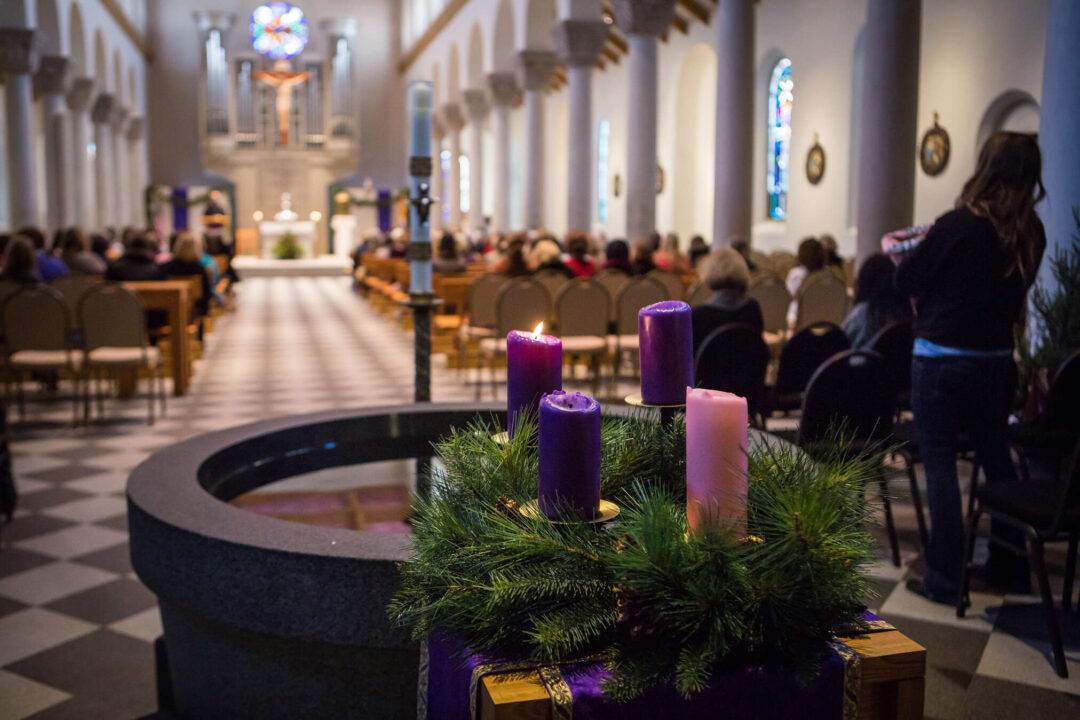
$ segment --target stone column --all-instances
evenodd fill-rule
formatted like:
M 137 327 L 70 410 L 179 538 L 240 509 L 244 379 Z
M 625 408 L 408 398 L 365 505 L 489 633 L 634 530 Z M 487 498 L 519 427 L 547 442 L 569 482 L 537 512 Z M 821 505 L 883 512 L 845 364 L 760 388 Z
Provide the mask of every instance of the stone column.
M 627 173 L 626 194 L 627 200 L 626 239 L 631 242 L 646 237 L 655 230 L 655 213 L 657 166 L 658 38 L 669 28 L 674 14 L 675 0 L 615 0 L 614 7 L 618 26 L 627 34 L 629 47 L 629 80 L 627 128 Z
M 95 199 L 93 195 L 94 177 L 88 151 L 90 141 L 89 114 L 90 101 L 93 94 L 94 82 L 92 78 L 82 77 L 73 80 L 67 95 L 67 102 L 71 117 L 72 157 L 72 222 L 88 230 L 93 227 L 95 215 Z
M 436 232 L 440 232 L 443 225 L 442 219 L 443 205 L 445 201 L 443 194 L 441 155 L 442 147 L 442 142 L 445 136 L 445 128 L 438 114 L 433 113 L 432 120 L 432 130 L 433 138 L 432 147 L 433 169 L 431 180 L 430 197 L 437 202 L 432 208 L 431 230 L 434 238 Z
M 494 152 L 494 205 L 492 219 L 492 230 L 496 232 L 506 232 L 510 230 L 510 187 L 511 183 L 510 164 L 510 109 L 518 99 L 520 91 L 513 72 L 498 72 L 487 75 L 489 91 L 494 109 L 493 116 Z
M 524 168 L 524 221 L 526 229 L 537 229 L 543 226 L 544 148 L 544 93 L 549 85 L 557 63 L 555 53 L 546 51 L 525 50 L 518 53 L 520 83 L 524 89 L 524 97 L 526 117 L 526 148 Z
M 460 106 L 456 103 L 448 103 L 443 106 L 443 119 L 449 141 L 450 165 L 447 183 L 449 187 L 443 189 L 445 201 L 450 207 L 450 229 L 454 232 L 459 231 L 462 227 L 460 195 L 461 178 L 460 173 L 460 132 L 464 125 L 464 119 Z
M 73 224 L 74 216 L 71 210 L 71 148 L 69 139 L 65 97 L 68 81 L 69 59 L 61 56 L 44 56 L 41 61 L 35 77 L 36 85 L 44 97 L 45 111 L 44 123 L 46 164 L 47 210 L 46 214 L 48 230 L 52 232 Z
M 1080 47 L 1076 44 L 1080 33 L 1080 5 L 1074 0 L 1051 0 L 1048 15 L 1041 102 L 1039 140 L 1042 151 L 1043 178 L 1047 196 L 1038 208 L 1045 227 L 1048 244 L 1045 258 L 1040 268 L 1039 279 L 1052 293 L 1056 283 L 1050 270 L 1049 259 L 1059 252 L 1068 250 L 1072 238 L 1077 231 L 1072 210 L 1080 206 L 1080 145 L 1077 141 L 1076 119 L 1080 113 L 1080 80 L 1075 71 L 1080 58 Z
M 109 93 L 101 93 L 95 98 L 91 112 L 91 119 L 94 125 L 95 159 L 94 163 L 96 192 L 95 219 L 93 226 L 99 230 L 116 223 L 114 199 L 114 175 L 112 167 L 113 154 L 112 147 L 112 130 L 111 126 L 115 105 L 115 96 Z
M 594 165 L 592 116 L 591 111 L 592 93 L 591 80 L 593 67 L 597 66 L 608 34 L 608 25 L 601 20 L 569 19 L 559 23 L 552 31 L 559 59 L 568 67 L 568 88 L 569 92 L 568 129 L 567 228 L 584 232 L 590 231 L 593 203 L 593 169 Z
M 7 157 L 9 180 L 8 184 L 11 206 L 11 223 L 13 228 L 38 224 L 40 220 L 40 207 L 37 195 L 37 173 L 34 150 L 32 74 L 37 66 L 36 40 L 35 31 L 30 28 L 0 28 L 0 73 L 5 75 L 5 100 L 7 131 Z
M 723 0 L 714 12 L 712 20 L 716 33 L 718 60 L 715 137 L 713 248 L 719 248 L 729 237 L 738 236 L 747 241 L 751 240 L 754 130 L 754 101 L 753 97 L 755 50 L 754 0 Z
M 115 187 L 113 199 L 114 222 L 118 229 L 129 224 L 130 197 L 128 175 L 126 132 L 128 118 L 130 113 L 128 109 L 123 107 L 117 107 L 114 111 L 111 122 L 112 136 L 112 168 Z
M 481 89 L 467 89 L 463 94 L 470 125 L 469 134 L 470 201 L 469 222 L 469 229 L 482 231 L 484 227 L 483 200 L 483 126 L 490 108 L 485 91 Z
M 880 249 L 880 238 L 886 232 L 909 225 L 913 216 L 920 45 L 921 0 L 868 0 L 865 30 L 865 54 L 860 113 L 861 147 L 858 169 L 857 244 L 856 248 L 858 265 Z
M 144 120 L 141 115 L 130 118 L 125 134 L 127 142 L 127 160 L 129 171 L 129 199 L 134 203 L 129 210 L 129 222 L 136 227 L 141 227 L 145 225 L 143 201 L 143 194 L 146 186 L 145 165 L 142 141 L 144 132 Z

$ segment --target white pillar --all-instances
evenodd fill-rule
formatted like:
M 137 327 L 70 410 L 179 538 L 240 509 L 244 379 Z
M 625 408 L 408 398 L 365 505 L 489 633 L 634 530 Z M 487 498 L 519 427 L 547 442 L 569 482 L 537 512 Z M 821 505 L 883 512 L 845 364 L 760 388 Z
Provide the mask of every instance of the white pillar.
M 112 142 L 113 138 L 111 124 L 114 113 L 115 99 L 112 94 L 103 93 L 98 95 L 94 102 L 91 117 L 94 124 L 96 206 L 94 228 L 101 229 L 117 224 L 114 198 L 114 175 L 112 166 L 113 158 Z
M 35 162 L 34 145 L 32 73 L 37 63 L 35 48 L 35 31 L 30 28 L 0 28 L 0 73 L 5 75 L 5 103 L 7 127 L 7 156 L 9 179 L 8 185 L 11 204 L 11 221 L 13 228 L 40 224 L 40 204 L 37 195 L 37 170 Z
M 115 225 L 119 229 L 130 224 L 130 197 L 129 168 L 127 148 L 126 133 L 129 110 L 119 106 L 114 112 L 111 124 L 112 130 L 113 153 L 112 166 L 115 187 L 113 205 L 115 216 Z
M 494 108 L 493 117 L 494 152 L 494 205 L 492 219 L 492 230 L 496 232 L 509 232 L 510 187 L 511 183 L 510 168 L 510 108 L 518 99 L 520 91 L 513 73 L 506 72 L 488 74 L 488 86 Z
M 524 91 L 526 119 L 526 145 L 524 175 L 524 220 L 527 229 L 535 229 L 543 227 L 544 145 L 544 93 L 550 82 L 556 65 L 556 58 L 554 52 L 526 50 L 519 52 L 519 78 Z
M 45 116 L 44 120 L 47 200 L 46 209 L 47 227 L 50 233 L 73 224 L 74 218 L 71 209 L 71 151 L 65 99 L 69 61 L 65 56 L 46 56 L 41 59 L 35 78 L 35 83 L 44 97 Z
M 129 171 L 129 197 L 132 204 L 129 210 L 129 223 L 136 227 L 144 227 L 146 223 L 143 204 L 143 194 L 146 186 L 145 171 L 145 164 L 143 160 L 143 144 L 144 120 L 142 116 L 135 116 L 129 120 L 126 132 L 127 150 L 127 159 Z
M 1077 230 L 1073 215 L 1074 208 L 1080 207 L 1080 145 L 1077 141 L 1077 118 L 1080 113 L 1080 79 L 1075 72 L 1080 59 L 1080 47 L 1076 44 L 1080 35 L 1080 4 L 1073 0 L 1051 0 L 1048 16 L 1040 116 L 1039 142 L 1042 149 L 1043 178 L 1047 196 L 1038 208 L 1045 227 L 1048 244 L 1045 258 L 1040 269 L 1039 279 L 1051 293 L 1056 284 L 1050 269 L 1049 258 L 1060 252 L 1067 251 Z
M 443 189 L 446 201 L 450 205 L 449 222 L 451 231 L 456 232 L 462 229 L 462 223 L 460 189 L 461 185 L 460 166 L 460 134 L 465 122 L 460 107 L 457 103 L 447 103 L 443 108 L 443 117 L 449 142 L 450 166 L 447 181 L 448 187 Z
M 627 196 L 626 237 L 631 242 L 644 238 L 656 230 L 655 217 L 657 166 L 658 39 L 669 28 L 674 12 L 675 0 L 617 0 L 614 6 L 618 26 L 628 35 L 629 53 L 629 74 L 627 132 Z
M 470 193 L 469 230 L 482 231 L 484 227 L 483 198 L 484 169 L 483 156 L 483 129 L 490 107 L 484 89 L 467 89 L 463 94 L 469 120 L 469 169 Z
M 880 250 L 880 238 L 884 233 L 909 225 L 913 219 L 914 199 L 915 163 L 911 154 L 916 145 L 920 42 L 921 0 L 868 0 L 865 30 L 865 54 L 860 114 L 861 141 L 858 171 L 857 242 L 856 247 L 858 264 Z
M 755 45 L 754 0 L 725 0 L 717 6 L 712 19 L 715 28 L 718 59 L 715 136 L 713 247 L 718 248 L 729 238 L 737 236 L 747 241 L 751 240 L 754 130 L 754 77 Z
M 568 19 L 559 23 L 552 31 L 559 58 L 568 68 L 568 131 L 567 226 L 570 231 L 590 231 L 593 205 L 593 172 L 594 165 L 592 114 L 592 68 L 598 64 L 608 33 L 608 25 L 599 19 Z
M 430 225 L 432 236 L 441 231 L 443 225 L 442 214 L 445 201 L 442 179 L 442 161 L 441 154 L 443 141 L 445 134 L 445 129 L 438 114 L 432 114 L 432 132 L 433 136 L 432 147 L 433 169 L 430 188 L 430 196 L 435 202 L 431 210 L 432 215 Z
M 93 79 L 84 77 L 73 80 L 67 95 L 67 102 L 70 112 L 72 145 L 71 160 L 72 217 L 70 222 L 88 230 L 93 227 L 96 209 L 93 191 L 94 185 L 94 176 L 88 150 L 90 139 L 90 120 L 88 112 L 94 84 Z

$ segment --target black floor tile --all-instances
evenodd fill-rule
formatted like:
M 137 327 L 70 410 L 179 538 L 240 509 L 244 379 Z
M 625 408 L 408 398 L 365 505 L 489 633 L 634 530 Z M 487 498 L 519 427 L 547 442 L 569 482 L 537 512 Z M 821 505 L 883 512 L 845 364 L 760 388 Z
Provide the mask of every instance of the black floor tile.
M 35 552 L 13 547 L 6 547 L 0 550 L 0 578 L 34 568 L 55 561 L 55 559 Z
M 1080 717 L 1080 696 L 1065 694 L 1027 685 L 977 675 L 969 686 L 963 720 L 1019 720 L 1051 718 L 1060 719 Z
M 932 667 L 960 671 L 973 674 L 976 670 L 989 637 L 989 633 L 926 622 L 905 617 L 897 617 L 889 620 L 897 629 L 927 649 L 927 664 Z
M 84 565 L 88 565 L 123 575 L 132 572 L 129 544 L 125 542 L 115 546 L 77 557 L 77 562 Z M 122 526 L 115 522 L 115 517 L 97 524 L 127 531 L 126 516 L 118 516 L 124 521 Z M 110 527 L 109 523 L 114 523 Z
M 28 607 L 22 603 L 0 596 L 0 618 L 19 611 Z
M 119 530 L 124 532 L 128 532 L 128 525 L 126 513 L 120 515 L 93 523 L 93 524 L 113 529 Z
M 101 473 L 102 469 L 82 465 L 75 463 L 40 472 L 28 473 L 24 474 L 28 477 L 45 481 L 61 483 L 85 478 Z
M 2 533 L 3 543 L 7 545 L 39 535 L 64 529 L 78 523 L 36 514 L 17 518 L 9 525 L 4 526 Z M 77 494 L 76 499 L 88 496 L 81 494 Z
M 92 495 L 63 487 L 58 487 L 49 490 L 45 490 L 18 497 L 19 508 L 38 511 L 65 503 L 90 497 Z M 85 476 L 102 472 L 98 470 L 94 473 L 87 472 Z
M 103 625 L 118 621 L 152 607 L 156 604 L 156 597 L 140 582 L 127 578 L 123 578 L 88 590 L 64 597 L 46 605 L 46 608 L 91 622 Z
M 131 720 L 132 716 L 129 710 L 102 702 L 92 701 L 79 697 L 75 697 L 31 716 L 25 720 Z
M 115 448 L 111 448 L 102 446 L 95 445 L 92 440 L 82 446 L 66 450 L 50 452 L 49 455 L 53 457 L 57 457 L 69 460 L 73 462 L 77 462 L 107 454 L 117 452 Z

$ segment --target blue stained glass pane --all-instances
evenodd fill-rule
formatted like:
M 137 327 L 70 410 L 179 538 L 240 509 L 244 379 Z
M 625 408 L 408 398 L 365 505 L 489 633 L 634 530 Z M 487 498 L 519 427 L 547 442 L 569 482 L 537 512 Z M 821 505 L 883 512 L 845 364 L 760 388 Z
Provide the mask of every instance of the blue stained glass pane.
M 610 145 L 610 124 L 608 120 L 604 119 L 599 122 L 597 146 L 597 209 L 599 222 L 606 222 L 608 218 L 608 176 Z
M 767 169 L 768 217 L 772 219 L 783 220 L 787 218 L 787 195 L 789 187 L 791 124 L 793 94 L 793 85 L 790 60 L 784 57 L 774 66 L 769 87 Z
M 299 54 L 308 43 L 309 31 L 307 21 L 301 9 L 286 2 L 271 2 L 259 6 L 253 11 L 249 24 L 249 32 L 252 46 L 255 51 L 269 58 L 276 60 L 289 59 Z

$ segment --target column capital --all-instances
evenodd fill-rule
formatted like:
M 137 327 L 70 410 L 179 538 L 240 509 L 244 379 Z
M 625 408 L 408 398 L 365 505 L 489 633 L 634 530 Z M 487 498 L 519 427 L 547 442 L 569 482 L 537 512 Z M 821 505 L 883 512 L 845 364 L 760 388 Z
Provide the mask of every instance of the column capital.
M 676 0 L 613 0 L 614 11 L 618 27 L 627 34 L 651 35 L 659 37 L 669 28 L 674 16 Z
M 324 20 L 320 23 L 320 28 L 332 36 L 344 37 L 351 40 L 356 37 L 358 24 L 356 18 L 347 17 L 345 18 L 332 18 Z
M 125 135 L 129 141 L 136 141 L 142 138 L 145 126 L 144 118 L 141 116 L 134 116 L 129 119 Z
M 481 123 L 485 120 L 490 110 L 490 105 L 485 90 L 481 89 L 467 89 L 463 91 L 463 97 L 468 117 L 470 121 Z
M 116 100 L 115 95 L 108 93 L 100 93 L 94 100 L 91 110 L 91 119 L 96 124 L 106 124 L 111 123 L 116 105 Z
M 557 58 L 554 52 L 548 51 L 523 50 L 518 52 L 518 79 L 523 89 L 531 91 L 542 91 L 546 89 L 550 82 L 557 64 Z
M 609 25 L 601 20 L 568 19 L 556 24 L 551 31 L 559 60 L 570 66 L 597 66 L 609 32 Z
M 511 107 L 516 103 L 520 94 L 520 89 L 517 83 L 517 78 L 513 72 L 495 72 L 487 75 L 488 90 L 493 104 L 497 107 Z
M 35 30 L 29 28 L 7 27 L 0 27 L 0 74 L 29 74 L 34 72 L 38 62 L 37 45 L 37 35 Z
M 130 110 L 117 104 L 114 108 L 112 116 L 109 121 L 115 133 L 120 134 L 125 131 L 127 121 L 130 115 Z
M 458 132 L 463 128 L 465 123 L 463 114 L 458 103 L 451 102 L 443 105 L 441 112 L 445 127 L 451 132 Z
M 90 105 L 90 101 L 94 87 L 94 80 L 89 77 L 80 77 L 72 79 L 67 92 L 67 101 L 69 109 L 73 111 L 85 111 Z
M 211 30 L 216 29 L 225 32 L 232 26 L 237 16 L 233 13 L 217 10 L 201 10 L 194 12 L 194 17 L 201 32 L 205 34 Z
M 70 61 L 67 57 L 51 55 L 41 57 L 35 76 L 35 83 L 42 93 L 48 95 L 62 94 L 66 93 L 69 77 Z

